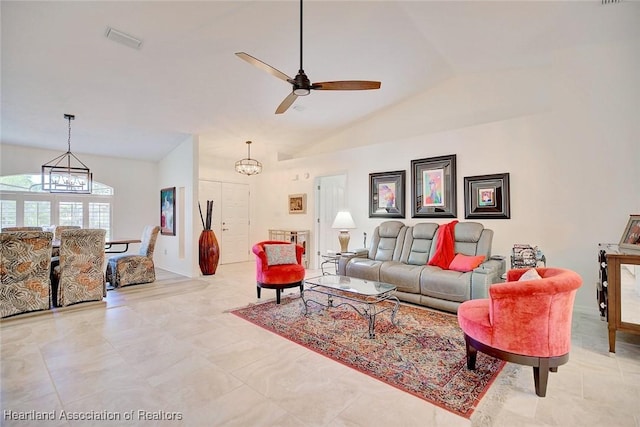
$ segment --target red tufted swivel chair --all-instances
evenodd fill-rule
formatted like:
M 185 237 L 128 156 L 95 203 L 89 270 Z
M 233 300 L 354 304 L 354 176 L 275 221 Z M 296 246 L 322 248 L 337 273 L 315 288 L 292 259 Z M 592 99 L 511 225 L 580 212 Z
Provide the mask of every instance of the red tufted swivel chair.
M 263 241 L 255 244 L 252 249 L 253 252 L 256 256 L 256 267 L 257 297 L 260 298 L 261 294 L 261 288 L 276 289 L 276 303 L 280 303 L 281 290 L 287 288 L 300 287 L 301 293 L 303 289 L 303 282 L 305 275 L 305 269 L 302 263 L 302 257 L 304 249 L 301 245 L 291 244 L 281 241 Z M 278 257 L 272 256 L 270 260 L 265 246 L 273 245 L 275 249 L 279 248 L 288 249 L 295 248 L 295 260 L 292 258 L 287 261 L 286 257 Z
M 458 309 L 458 321 L 465 337 L 467 352 L 467 369 L 475 369 L 475 364 L 477 351 L 508 361 L 533 367 L 536 394 L 541 397 L 545 397 L 549 371 L 556 372 L 558 367 L 568 361 L 571 339 L 571 327 L 573 306 L 576 292 L 582 283 L 581 277 L 573 271 L 556 268 L 536 268 L 541 279 L 517 281 L 528 270 L 524 269 L 509 270 L 507 274 L 507 282 L 490 285 L 488 299 L 469 300 L 461 304 Z

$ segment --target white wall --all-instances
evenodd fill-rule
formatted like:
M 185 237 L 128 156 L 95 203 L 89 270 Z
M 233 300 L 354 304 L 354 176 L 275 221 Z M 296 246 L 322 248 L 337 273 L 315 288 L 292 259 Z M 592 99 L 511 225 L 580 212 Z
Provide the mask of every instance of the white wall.
M 640 212 L 640 193 L 636 190 L 640 177 L 640 128 L 637 116 L 640 111 L 640 42 L 632 40 L 625 44 L 584 46 L 579 49 L 558 51 L 547 68 L 528 70 L 507 70 L 503 73 L 471 76 L 448 81 L 433 91 L 419 96 L 370 120 L 314 145 L 336 147 L 353 145 L 362 140 L 385 140 L 376 145 L 345 150 L 335 154 L 313 154 L 308 157 L 280 162 L 277 167 L 267 168 L 256 185 L 261 195 L 259 215 L 254 219 L 263 232 L 271 227 L 314 228 L 313 182 L 315 177 L 348 170 L 349 207 L 359 228 L 351 231 L 352 240 L 362 242 L 362 231 L 368 234 L 383 220 L 368 218 L 368 173 L 403 169 L 407 170 L 407 225 L 424 220 L 410 218 L 411 182 L 410 160 L 449 154 L 457 154 L 458 219 L 464 221 L 463 177 L 509 171 L 511 179 L 511 220 L 479 220 L 494 231 L 493 253 L 508 255 L 514 243 L 536 244 L 545 252 L 549 265 L 573 269 L 583 277 L 584 283 L 577 296 L 576 307 L 596 313 L 597 246 L 602 242 L 618 242 L 630 214 Z M 288 215 L 284 201 L 288 193 L 308 193 L 308 215 Z M 294 180 L 295 175 L 302 177 L 308 172 L 311 178 Z M 440 218 L 439 223 L 450 222 Z
M 198 263 L 198 238 L 201 231 L 199 227 L 200 220 L 197 214 L 198 169 L 198 137 L 189 137 L 158 163 L 158 178 L 156 190 L 158 197 L 156 207 L 159 207 L 159 196 L 161 188 L 176 187 L 176 236 L 162 235 L 158 237 L 154 259 L 158 267 L 190 277 L 196 277 L 200 274 Z

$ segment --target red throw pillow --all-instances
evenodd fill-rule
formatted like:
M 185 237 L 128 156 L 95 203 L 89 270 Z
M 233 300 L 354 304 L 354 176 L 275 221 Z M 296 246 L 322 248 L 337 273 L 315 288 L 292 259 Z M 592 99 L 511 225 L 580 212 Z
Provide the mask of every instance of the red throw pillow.
M 471 271 L 476 268 L 484 261 L 485 257 L 484 255 L 476 256 L 469 256 L 462 254 L 458 253 L 454 258 L 447 269 L 462 272 L 467 272 Z

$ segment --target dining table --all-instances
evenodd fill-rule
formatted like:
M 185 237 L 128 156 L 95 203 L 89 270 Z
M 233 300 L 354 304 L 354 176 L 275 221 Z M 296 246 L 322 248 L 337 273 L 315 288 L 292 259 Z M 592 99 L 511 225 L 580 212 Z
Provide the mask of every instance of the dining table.
M 141 243 L 141 239 L 109 239 L 105 241 L 105 254 L 113 254 L 124 253 L 128 251 L 130 244 Z M 52 248 L 60 248 L 60 239 L 54 239 L 52 243 Z

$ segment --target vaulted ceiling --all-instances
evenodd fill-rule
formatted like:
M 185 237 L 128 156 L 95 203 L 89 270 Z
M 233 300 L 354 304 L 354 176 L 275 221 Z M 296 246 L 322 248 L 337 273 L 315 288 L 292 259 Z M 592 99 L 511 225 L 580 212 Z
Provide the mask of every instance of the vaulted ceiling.
M 603 5 L 600 0 L 572 2 L 536 1 L 330 1 L 308 0 L 304 2 L 304 68 L 311 81 L 350 80 L 381 80 L 382 89 L 367 91 L 314 91 L 308 96 L 299 98 L 285 114 L 275 115 L 275 109 L 291 90 L 291 85 L 235 57 L 234 52 L 245 51 L 292 77 L 299 69 L 299 1 L 89 1 L 1 1 L 1 24 L 2 143 L 61 150 L 66 149 L 67 125 L 63 113 L 76 114 L 72 127 L 73 152 L 140 159 L 159 160 L 191 134 L 199 135 L 203 153 L 237 159 L 246 155 L 245 140 L 253 140 L 252 157 L 280 154 L 295 157 L 328 136 L 438 86 L 448 79 L 475 73 L 548 65 L 552 54 L 566 49 L 628 37 L 628 27 L 638 23 L 638 3 L 626 2 Z M 143 40 L 141 49 L 130 48 L 104 37 L 108 26 Z M 611 30 L 611 21 L 620 21 L 619 31 Z

